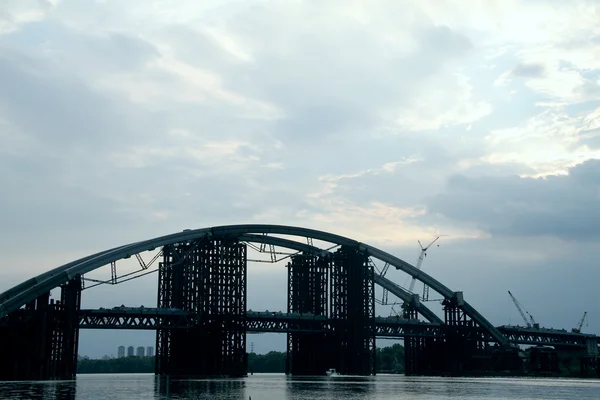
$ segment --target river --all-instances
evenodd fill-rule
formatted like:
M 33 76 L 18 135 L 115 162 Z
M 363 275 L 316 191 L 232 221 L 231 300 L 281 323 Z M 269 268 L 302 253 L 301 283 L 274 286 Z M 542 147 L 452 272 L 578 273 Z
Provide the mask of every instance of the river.
M 400 375 L 380 375 L 373 377 L 287 377 L 281 374 L 257 374 L 241 379 L 162 380 L 148 374 L 79 375 L 75 381 L 28 382 L 0 382 L 0 399 L 75 399 L 79 400 L 98 399 L 107 400 L 128 399 L 199 399 L 222 400 L 299 400 L 316 399 L 350 400 L 367 399 L 371 400 L 412 399 L 421 400 L 444 399 L 459 400 L 472 399 L 489 399 L 500 400 L 527 399 L 562 400 L 567 399 L 588 400 L 600 398 L 600 380 L 555 379 L 535 378 L 463 378 L 407 377 Z

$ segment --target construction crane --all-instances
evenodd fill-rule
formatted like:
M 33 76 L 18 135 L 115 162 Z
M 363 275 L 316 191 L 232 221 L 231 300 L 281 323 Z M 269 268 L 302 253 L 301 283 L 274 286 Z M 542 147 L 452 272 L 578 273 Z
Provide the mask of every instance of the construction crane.
M 532 315 L 525 310 L 524 310 L 522 306 L 509 290 L 508 293 L 520 314 L 528 328 L 534 327 L 535 328 L 539 328 L 539 324 L 535 321 Z M 526 317 L 528 316 L 529 318 Z
M 585 321 L 587 314 L 587 310 L 583 315 L 577 326 L 577 327 L 572 329 L 572 332 L 577 333 L 581 333 L 581 330 Z
M 416 267 L 419 271 L 421 269 L 423 261 L 427 254 L 427 250 L 439 239 L 438 235 L 427 247 L 423 247 L 420 241 L 418 241 L 421 251 L 419 258 L 418 258 Z M 413 291 L 416 280 L 416 277 L 413 277 L 410 283 L 410 285 L 408 291 L 412 293 Z

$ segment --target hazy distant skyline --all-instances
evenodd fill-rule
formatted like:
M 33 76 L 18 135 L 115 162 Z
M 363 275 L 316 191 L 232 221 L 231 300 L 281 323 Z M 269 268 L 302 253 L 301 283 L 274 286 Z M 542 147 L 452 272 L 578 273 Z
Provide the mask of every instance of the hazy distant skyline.
M 145 1 L 5 0 L 0 7 L 0 242 L 4 263 L 0 270 L 0 291 L 56 266 L 106 248 L 186 229 L 238 223 L 275 223 L 323 229 L 378 246 L 414 264 L 418 255 L 417 240 L 430 240 L 438 233 L 446 234 L 425 262 L 426 271 L 454 290 L 462 290 L 469 301 L 496 325 L 522 322 L 506 292 L 510 289 L 542 325 L 571 329 L 588 310 L 587 332 L 600 333 L 599 293 L 600 170 L 600 5 L 594 0 L 511 0 L 243 1 Z M 285 268 L 252 264 L 249 279 L 250 309 L 285 309 Z M 85 292 L 84 303 L 90 307 L 126 304 L 152 305 L 156 298 L 154 276 L 131 285 Z M 81 354 L 111 354 L 121 342 L 154 345 L 145 332 L 82 332 Z M 275 342 L 258 335 L 254 341 L 259 352 Z M 391 278 L 403 285 L 407 276 L 393 271 Z

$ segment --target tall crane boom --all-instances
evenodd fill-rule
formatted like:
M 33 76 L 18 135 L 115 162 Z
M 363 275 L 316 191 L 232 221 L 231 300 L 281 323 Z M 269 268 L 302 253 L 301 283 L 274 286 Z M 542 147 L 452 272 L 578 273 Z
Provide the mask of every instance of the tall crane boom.
M 525 323 L 528 328 L 535 327 L 539 327 L 539 324 L 536 323 L 532 315 L 525 311 L 522 306 L 509 290 L 508 293 Z M 526 313 L 529 317 L 529 319 L 527 318 Z
M 580 333 L 584 323 L 587 315 L 587 310 L 583 315 L 577 326 L 577 327 L 572 329 L 572 332 L 576 333 Z
M 420 241 L 417 242 L 419 243 L 421 250 L 421 252 L 417 262 L 416 267 L 420 271 L 423 261 L 427 254 L 426 253 L 429 248 L 430 247 L 439 239 L 438 235 L 427 247 L 423 247 Z M 411 281 L 409 286 L 408 291 L 412 293 L 413 291 L 416 280 L 416 277 L 413 277 Z

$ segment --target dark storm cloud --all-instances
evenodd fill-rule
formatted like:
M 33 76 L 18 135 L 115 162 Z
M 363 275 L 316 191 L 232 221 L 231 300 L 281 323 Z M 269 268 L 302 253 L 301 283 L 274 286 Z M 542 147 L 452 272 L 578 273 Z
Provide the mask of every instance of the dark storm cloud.
M 517 176 L 503 177 L 484 176 L 476 177 L 468 177 L 461 175 L 450 178 L 445 191 L 429 200 L 427 205 L 429 214 L 438 214 L 459 221 L 465 222 L 495 235 L 506 236 L 552 236 L 568 240 L 594 240 L 600 238 L 600 226 L 597 222 L 600 218 L 600 160 L 591 160 L 571 169 L 569 176 L 550 176 L 544 179 L 522 178 Z

